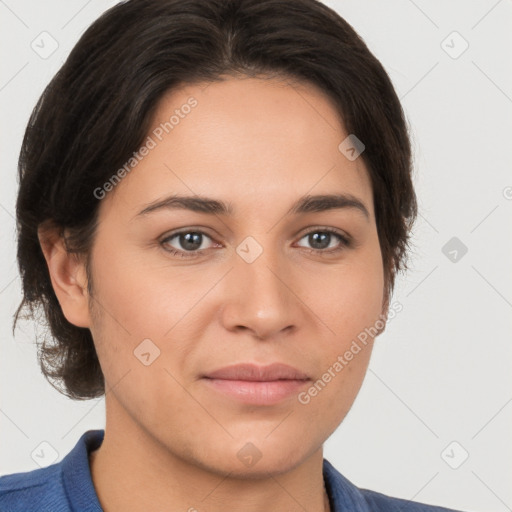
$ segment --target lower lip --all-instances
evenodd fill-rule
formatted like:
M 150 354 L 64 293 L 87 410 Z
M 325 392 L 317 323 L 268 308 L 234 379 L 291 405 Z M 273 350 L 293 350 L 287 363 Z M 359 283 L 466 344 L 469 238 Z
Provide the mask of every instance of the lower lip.
M 297 380 L 259 381 L 247 381 L 204 378 L 204 382 L 215 390 L 245 403 L 257 405 L 274 405 L 298 393 L 300 389 L 307 385 L 310 380 Z

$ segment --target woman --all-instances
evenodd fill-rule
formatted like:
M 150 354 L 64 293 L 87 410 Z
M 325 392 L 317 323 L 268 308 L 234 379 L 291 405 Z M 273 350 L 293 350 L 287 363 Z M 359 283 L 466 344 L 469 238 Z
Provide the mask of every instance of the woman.
M 322 445 L 347 415 L 362 384 L 374 342 L 395 307 L 390 304 L 396 273 L 405 267 L 407 243 L 416 212 L 416 199 L 412 184 L 410 147 L 403 112 L 386 72 L 349 25 L 333 11 L 315 0 L 129 0 L 110 9 L 87 30 L 42 96 L 29 121 L 20 158 L 20 187 L 17 206 L 19 233 L 18 257 L 25 297 L 18 311 L 43 309 L 53 337 L 41 347 L 41 363 L 45 374 L 60 391 L 76 400 L 106 395 L 106 429 L 85 432 L 75 447 L 61 462 L 40 470 L 0 477 L 0 510 L 102 510 L 385 511 L 447 511 L 357 488 L 323 458 Z

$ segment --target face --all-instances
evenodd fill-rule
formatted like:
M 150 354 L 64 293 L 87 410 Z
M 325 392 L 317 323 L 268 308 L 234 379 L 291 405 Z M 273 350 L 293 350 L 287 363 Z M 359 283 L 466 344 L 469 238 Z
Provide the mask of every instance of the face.
M 359 391 L 369 361 L 373 340 L 360 334 L 378 322 L 383 306 L 384 274 L 373 208 L 371 183 L 362 158 L 348 159 L 337 147 L 348 136 L 330 100 L 313 86 L 252 78 L 229 78 L 222 82 L 186 86 L 172 91 L 161 100 L 139 161 L 101 201 L 98 226 L 91 262 L 94 295 L 88 320 L 106 382 L 107 426 L 122 431 L 139 431 L 179 459 L 211 471 L 252 475 L 290 470 L 315 453 L 345 417 Z M 260 369 L 276 362 L 294 368 L 287 373 L 276 367 L 268 373 Z M 351 202 L 309 198 L 326 195 L 346 196 Z M 175 195 L 195 199 L 195 204 L 170 199 Z M 242 364 L 253 365 L 244 369 L 219 370 Z M 257 463 L 240 464 L 248 454 Z

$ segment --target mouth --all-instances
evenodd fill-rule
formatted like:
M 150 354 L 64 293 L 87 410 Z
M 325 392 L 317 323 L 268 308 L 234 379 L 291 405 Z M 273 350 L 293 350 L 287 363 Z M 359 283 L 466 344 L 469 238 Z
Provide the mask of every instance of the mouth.
M 307 374 L 291 366 L 279 363 L 264 366 L 248 363 L 235 365 L 219 369 L 202 376 L 203 381 L 213 391 L 241 402 L 254 405 L 274 405 L 297 394 L 305 386 L 312 380 Z

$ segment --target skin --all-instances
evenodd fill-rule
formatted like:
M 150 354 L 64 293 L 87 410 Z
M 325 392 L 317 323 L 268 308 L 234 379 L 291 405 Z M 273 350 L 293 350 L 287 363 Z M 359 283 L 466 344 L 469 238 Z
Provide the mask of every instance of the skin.
M 188 510 L 217 511 L 324 511 L 325 501 L 322 472 L 323 444 L 348 413 L 365 378 L 374 339 L 307 404 L 300 404 L 296 394 L 275 405 L 247 405 L 210 389 L 200 377 L 206 372 L 240 362 L 267 364 L 278 361 L 292 365 L 318 380 L 365 328 L 371 326 L 386 312 L 383 267 L 373 207 L 371 181 L 361 157 L 351 162 L 337 148 L 348 135 L 332 103 L 321 91 L 306 83 L 291 84 L 285 80 L 231 77 L 222 82 L 182 86 L 166 94 L 158 106 L 150 132 L 193 96 L 199 104 L 101 201 L 98 228 L 91 255 L 93 297 L 88 296 L 84 262 L 64 251 L 61 239 L 51 230 L 39 232 L 56 294 L 68 321 L 91 330 L 106 384 L 106 423 L 104 443 L 90 457 L 92 479 L 104 511 Z M 201 195 L 232 203 L 233 215 L 214 215 L 182 209 L 162 209 L 137 217 L 141 209 L 172 194 Z M 286 214 L 292 204 L 304 194 L 352 194 L 367 207 L 369 218 L 354 207 L 299 214 Z M 179 237 L 169 238 L 175 230 L 202 231 L 201 255 L 187 258 L 173 255 L 165 248 L 186 251 Z M 314 227 L 317 234 L 329 227 L 353 238 L 353 244 L 345 248 L 335 235 L 321 247 L 306 235 Z M 161 353 L 148 367 L 134 356 L 134 350 L 149 337 Z M 250 235 L 264 251 L 250 264 L 235 249 Z M 250 441 L 263 456 L 250 468 L 241 463 L 236 453 Z

